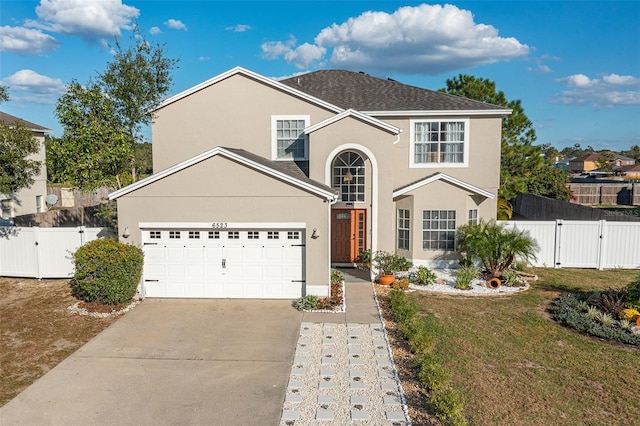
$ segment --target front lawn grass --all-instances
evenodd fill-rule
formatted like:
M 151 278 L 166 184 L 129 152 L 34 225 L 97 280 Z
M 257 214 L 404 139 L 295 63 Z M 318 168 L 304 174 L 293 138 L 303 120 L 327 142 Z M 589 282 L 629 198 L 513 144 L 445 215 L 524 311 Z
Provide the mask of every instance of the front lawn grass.
M 36 380 L 117 319 L 110 317 L 102 319 L 68 313 L 66 308 L 78 301 L 72 296 L 69 280 L 42 280 L 15 278 L 0 278 L 0 406 L 5 404 Z
M 566 292 L 586 291 L 624 286 L 640 273 L 640 271 L 618 270 L 603 271 L 568 269 L 534 269 L 540 278 L 527 292 L 507 297 L 485 298 L 470 298 L 435 295 L 431 293 L 414 292 L 410 296 L 420 303 L 424 313 L 436 315 L 443 328 L 436 350 L 444 360 L 444 366 L 453 373 L 453 384 L 466 395 L 464 413 L 472 425 L 577 425 L 616 425 L 636 423 L 640 417 L 640 350 L 636 347 L 612 343 L 577 333 L 552 321 L 547 311 L 553 299 Z

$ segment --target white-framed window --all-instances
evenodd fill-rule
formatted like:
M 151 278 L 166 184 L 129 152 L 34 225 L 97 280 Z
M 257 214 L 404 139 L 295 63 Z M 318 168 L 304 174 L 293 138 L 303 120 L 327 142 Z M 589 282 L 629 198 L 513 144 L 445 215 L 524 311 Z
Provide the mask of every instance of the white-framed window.
M 227 235 L 227 239 L 231 240 L 234 239 L 239 239 L 240 237 L 239 231 L 228 231 Z
M 208 231 L 208 238 L 211 239 L 220 239 L 220 232 L 218 231 Z
M 334 160 L 333 171 L 333 188 L 337 189 L 340 195 L 340 201 L 347 202 L 365 202 L 365 164 L 363 159 L 357 152 L 347 151 L 342 153 Z
M 250 239 L 259 239 L 259 231 L 248 231 L 247 234 L 247 238 Z
M 13 206 L 12 199 L 2 199 L 0 205 L 1 203 L 1 217 L 4 219 L 8 219 L 12 217 L 12 210 Z
M 198 231 L 189 231 L 188 234 L 188 238 L 191 239 L 200 239 L 200 232 Z
M 471 209 L 469 210 L 468 219 L 468 223 L 471 224 L 477 224 L 478 222 L 478 210 L 476 209 Z
M 267 239 L 279 239 L 280 235 L 279 231 L 268 231 L 267 235 Z
M 410 236 L 410 211 L 407 209 L 397 209 L 397 248 L 402 249 L 409 250 Z
M 309 126 L 310 118 L 309 116 L 298 115 L 300 116 L 272 116 L 271 131 L 272 129 L 272 159 L 277 160 L 308 160 L 308 138 L 303 129 Z
M 423 250 L 431 250 L 450 251 L 455 249 L 456 214 L 456 210 L 423 210 Z
M 181 231 L 169 231 L 169 239 L 180 239 L 181 237 Z
M 449 119 L 432 119 L 410 120 L 410 167 L 468 167 L 469 147 L 469 119 L 451 118 Z
M 150 231 L 149 234 L 150 239 L 161 239 L 161 231 Z

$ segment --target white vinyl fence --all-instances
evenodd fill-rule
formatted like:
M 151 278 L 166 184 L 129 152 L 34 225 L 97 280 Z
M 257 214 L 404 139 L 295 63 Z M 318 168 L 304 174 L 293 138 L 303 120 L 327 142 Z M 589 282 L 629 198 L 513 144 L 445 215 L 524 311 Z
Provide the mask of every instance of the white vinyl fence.
M 582 221 L 558 220 L 554 221 L 499 221 L 505 226 L 529 231 L 530 235 L 537 241 L 540 248 L 534 266 L 561 268 L 590 268 L 605 269 L 616 268 L 635 269 L 640 268 L 640 222 Z
M 43 278 L 65 278 L 72 277 L 74 273 L 73 254 L 78 248 L 87 242 L 109 234 L 106 228 L 71 227 L 65 228 L 15 227 L 0 227 L 0 276 Z

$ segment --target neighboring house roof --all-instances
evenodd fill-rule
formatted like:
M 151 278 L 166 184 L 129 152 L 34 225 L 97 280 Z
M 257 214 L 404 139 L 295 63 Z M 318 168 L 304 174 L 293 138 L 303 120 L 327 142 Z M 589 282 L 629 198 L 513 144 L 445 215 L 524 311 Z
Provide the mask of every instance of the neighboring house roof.
M 640 164 L 635 164 L 633 165 L 629 165 L 621 166 L 615 170 L 617 171 L 615 172 L 640 172 Z
M 264 173 L 272 177 L 280 179 L 300 188 L 313 193 L 328 200 L 333 200 L 337 197 L 334 189 L 308 178 L 293 162 L 285 161 L 272 161 L 260 156 L 241 149 L 216 147 L 201 154 L 154 174 L 144 179 L 113 192 L 109 195 L 109 199 L 113 200 L 157 181 L 217 155 L 236 161 L 246 166 Z
M 441 180 L 460 187 L 491 199 L 495 198 L 495 194 L 458 179 L 441 172 L 439 172 L 394 190 L 393 195 L 394 198 L 412 191 L 430 183 Z
M 48 133 L 52 130 L 44 127 L 37 124 L 20 118 L 4 112 L 0 112 L 0 121 L 6 125 L 11 127 L 20 124 L 29 130 L 36 132 Z
M 385 80 L 362 73 L 343 70 L 321 70 L 282 80 L 281 83 L 338 106 L 344 109 L 353 109 L 365 112 L 400 111 L 406 112 L 413 111 L 480 111 L 488 113 L 510 114 L 510 109 L 473 100 L 463 97 L 430 90 L 405 84 L 389 79 Z
M 595 161 L 593 162 L 598 161 L 601 155 L 600 153 L 588 153 L 570 160 L 571 163 L 576 162 Z
M 633 158 L 629 157 L 619 154 L 615 154 L 613 159 L 616 160 L 621 160 L 627 162 L 633 162 L 637 161 Z

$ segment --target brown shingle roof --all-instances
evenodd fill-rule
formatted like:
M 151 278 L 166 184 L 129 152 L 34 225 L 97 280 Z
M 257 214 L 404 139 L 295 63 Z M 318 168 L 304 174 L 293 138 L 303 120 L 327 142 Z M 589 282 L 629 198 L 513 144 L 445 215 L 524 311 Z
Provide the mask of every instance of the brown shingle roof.
M 45 133 L 50 132 L 50 129 L 44 127 L 39 125 L 20 118 L 4 112 L 0 112 L 0 122 L 1 122 L 8 126 L 14 126 L 19 123 L 26 128 L 33 131 L 41 132 Z
M 507 108 L 473 100 L 464 97 L 447 94 L 400 83 L 391 79 L 386 80 L 361 73 L 343 70 L 320 70 L 279 81 L 284 84 L 335 105 L 344 109 L 351 108 L 360 111 L 434 111 L 501 110 L 508 111 Z

